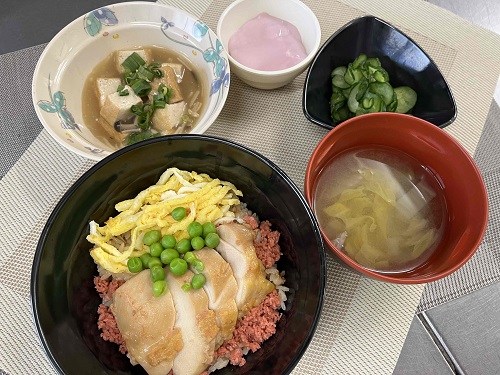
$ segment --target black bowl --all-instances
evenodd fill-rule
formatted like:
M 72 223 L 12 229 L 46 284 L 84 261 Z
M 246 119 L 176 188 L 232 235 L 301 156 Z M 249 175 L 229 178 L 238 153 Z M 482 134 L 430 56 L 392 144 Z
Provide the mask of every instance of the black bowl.
M 163 171 L 170 167 L 203 172 L 234 183 L 244 194 L 243 200 L 260 218 L 269 220 L 281 233 L 280 243 L 283 255 L 277 266 L 286 272 L 287 285 L 291 290 L 285 311 L 277 327 L 277 333 L 264 343 L 262 349 L 247 356 L 247 365 L 236 368 L 230 365 L 217 373 L 224 374 L 262 373 L 271 374 L 287 374 L 292 370 L 308 346 L 316 327 L 323 302 L 326 273 L 323 244 L 317 222 L 305 199 L 294 183 L 273 163 L 259 154 L 239 145 L 221 139 L 196 135 L 181 135 L 155 138 L 117 151 L 94 166 L 79 179 L 62 198 L 49 218 L 36 249 L 31 278 L 31 297 L 34 319 L 42 345 L 55 368 L 63 374 L 140 374 L 145 373 L 140 366 L 131 366 L 127 357 L 119 353 L 117 345 L 102 340 L 97 329 L 97 310 L 100 300 L 93 286 L 93 276 L 97 274 L 96 266 L 89 254 L 90 246 L 86 239 L 90 219 L 100 223 L 115 215 L 114 205 L 119 201 L 133 197 L 140 191 L 156 182 Z
M 436 65 L 428 55 L 410 38 L 396 28 L 382 20 L 372 16 L 365 16 L 356 19 L 342 27 L 327 40 L 316 55 L 307 73 L 303 94 L 303 111 L 307 119 L 329 130 L 339 124 L 331 118 L 329 102 L 332 93 L 330 72 L 337 66 L 346 65 L 362 53 L 366 53 L 370 57 L 378 57 L 388 73 L 393 87 L 406 85 L 414 89 L 417 94 L 417 102 L 410 114 L 428 121 L 442 128 L 453 122 L 456 117 L 456 105 L 448 84 Z

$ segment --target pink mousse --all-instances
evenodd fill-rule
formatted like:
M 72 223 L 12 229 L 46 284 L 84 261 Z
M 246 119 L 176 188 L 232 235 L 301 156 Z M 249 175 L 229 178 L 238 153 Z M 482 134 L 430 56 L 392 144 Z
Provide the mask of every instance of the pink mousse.
M 252 69 L 268 71 L 273 71 L 285 69 L 293 66 L 304 60 L 307 55 L 306 51 L 302 43 L 300 34 L 296 27 L 288 22 L 265 13 L 262 13 L 244 24 L 230 37 L 228 45 L 229 54 L 238 62 Z

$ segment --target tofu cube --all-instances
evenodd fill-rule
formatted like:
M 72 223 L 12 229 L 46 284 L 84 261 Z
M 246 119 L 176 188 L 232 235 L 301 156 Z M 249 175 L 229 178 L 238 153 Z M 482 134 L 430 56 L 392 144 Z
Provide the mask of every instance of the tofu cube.
M 118 87 L 121 83 L 121 78 L 98 78 L 96 81 L 97 97 L 99 98 L 99 102 L 100 108 L 102 108 L 107 96 L 116 92 Z
M 131 118 L 134 114 L 129 110 L 133 105 L 137 105 L 142 103 L 142 99 L 134 93 L 130 86 L 127 85 L 123 87 L 129 91 L 129 95 L 125 96 L 120 96 L 118 92 L 115 92 L 107 96 L 103 106 L 100 112 L 101 117 L 104 118 L 112 127 L 118 121 L 122 121 Z
M 116 66 L 117 70 L 119 73 L 123 73 L 124 69 L 121 64 L 133 53 L 135 52 L 148 64 L 151 62 L 152 58 L 152 54 L 151 50 L 147 49 L 143 49 L 139 50 L 125 50 L 117 51 L 115 57 Z
M 177 125 L 178 125 L 185 110 L 186 102 L 183 101 L 172 104 L 168 104 L 162 109 L 156 109 L 152 117 L 152 127 L 159 132 L 164 134 L 168 134 L 172 133 Z
M 155 78 L 151 83 L 152 90 L 157 92 L 160 85 L 162 82 L 166 87 L 170 87 L 172 90 L 172 94 L 169 100 L 169 103 L 175 103 L 183 101 L 183 96 L 179 84 L 178 84 L 176 75 L 172 67 L 164 64 L 160 68 L 164 73 L 163 77 L 159 78 Z
M 185 68 L 182 64 L 178 63 L 163 63 L 160 68 L 165 68 L 163 67 L 168 66 L 172 68 L 176 76 L 177 80 L 177 81 L 179 84 L 182 80 L 184 75 L 185 69 Z

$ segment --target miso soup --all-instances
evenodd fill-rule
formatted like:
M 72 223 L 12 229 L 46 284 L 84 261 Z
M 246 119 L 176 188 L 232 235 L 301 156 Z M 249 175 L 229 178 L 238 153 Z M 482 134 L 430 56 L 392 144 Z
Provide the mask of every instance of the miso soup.
M 329 239 L 333 241 L 336 247 L 360 264 L 370 269 L 385 272 L 399 272 L 416 268 L 427 260 L 435 250 L 444 232 L 447 220 L 444 195 L 435 176 L 415 159 L 404 153 L 391 149 L 375 148 L 350 150 L 335 158 L 322 170 L 318 178 L 313 200 L 314 209 L 321 227 Z
M 159 135 L 187 133 L 196 125 L 204 110 L 208 95 L 207 91 L 202 82 L 204 78 L 183 55 L 168 49 L 152 46 L 114 51 L 95 67 L 85 82 L 82 95 L 82 109 L 84 122 L 95 137 L 112 148 L 117 149 L 131 143 Z M 131 57 L 134 52 L 139 56 L 137 65 L 130 67 L 125 60 L 135 63 Z M 158 98 L 163 99 L 164 104 L 158 105 Z

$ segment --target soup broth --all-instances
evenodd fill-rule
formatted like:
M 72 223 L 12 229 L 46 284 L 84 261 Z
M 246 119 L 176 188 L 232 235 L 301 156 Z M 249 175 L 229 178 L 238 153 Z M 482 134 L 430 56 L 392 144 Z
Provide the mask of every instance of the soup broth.
M 435 250 L 443 234 L 446 224 L 446 205 L 442 191 L 434 175 L 414 159 L 406 154 L 391 149 L 373 148 L 360 150 L 350 150 L 340 155 L 330 162 L 320 173 L 316 187 L 313 204 L 319 223 L 325 234 L 337 247 L 358 263 L 370 269 L 385 272 L 399 272 L 414 269 L 426 261 Z
M 117 124 L 110 124 L 103 119 L 100 112 L 102 107 L 97 89 L 97 80 L 103 78 L 121 78 L 121 84 L 125 84 L 122 74 L 117 70 L 116 55 L 116 50 L 98 64 L 87 78 L 85 82 L 82 94 L 82 110 L 84 123 L 97 139 L 114 149 L 119 149 L 128 143 L 126 138 L 129 133 L 117 131 Z M 201 73 L 195 70 L 192 65 L 183 55 L 168 49 L 152 46 L 148 46 L 140 49 L 150 51 L 151 61 L 160 64 L 169 63 L 182 65 L 182 74 L 177 74 L 177 80 L 185 106 L 184 107 L 182 121 L 172 131 L 158 130 L 159 134 L 187 133 L 194 127 L 204 111 L 208 95 L 202 83 Z M 146 101 L 147 97 L 142 99 Z

